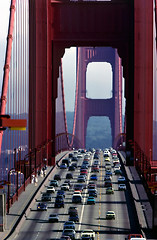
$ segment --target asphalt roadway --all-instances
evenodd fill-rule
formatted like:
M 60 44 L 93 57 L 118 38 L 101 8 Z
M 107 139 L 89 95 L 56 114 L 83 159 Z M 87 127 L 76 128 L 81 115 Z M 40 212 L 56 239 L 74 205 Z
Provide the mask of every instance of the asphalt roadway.
M 38 178 L 38 182 L 36 187 L 34 184 L 29 184 L 26 189 L 26 191 L 21 194 L 18 201 L 14 203 L 12 207 L 10 208 L 10 212 L 7 216 L 7 227 L 5 231 L 0 233 L 0 240 L 10 239 L 14 239 L 13 238 L 12 236 L 18 232 L 27 216 L 27 211 L 30 211 L 30 209 L 33 205 L 35 200 L 32 201 L 32 199 L 35 199 L 36 194 L 38 195 L 40 193 L 41 189 L 49 175 L 53 170 L 52 168 L 48 167 L 47 174 L 45 178 L 41 177 Z M 152 209 L 147 196 L 144 189 L 141 181 L 134 167 L 129 167 L 125 166 L 125 170 L 130 183 L 130 187 L 132 191 L 132 196 L 134 199 L 136 209 L 139 222 L 143 231 L 143 233 L 147 238 L 153 240 L 157 239 L 157 235 L 154 234 L 152 230 Z M 57 156 L 57 160 L 61 159 L 61 155 L 65 155 L 65 153 L 63 153 Z M 123 155 L 122 158 L 124 160 Z

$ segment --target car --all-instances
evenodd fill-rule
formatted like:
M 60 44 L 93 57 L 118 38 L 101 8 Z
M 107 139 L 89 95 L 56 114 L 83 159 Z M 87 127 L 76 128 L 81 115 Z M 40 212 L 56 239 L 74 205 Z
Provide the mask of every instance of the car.
M 80 194 L 76 194 L 72 196 L 72 203 L 82 203 L 83 200 L 81 195 Z
M 37 206 L 37 210 L 42 211 L 46 211 L 47 209 L 47 204 L 46 203 L 42 203 L 41 201 L 41 203 L 39 202 Z
M 63 230 L 64 229 L 74 229 L 75 231 L 75 222 L 73 221 L 68 221 L 64 222 Z
M 73 213 L 78 214 L 78 207 L 76 206 L 70 206 L 68 210 L 68 213 L 69 215 Z
M 81 240 L 92 240 L 94 238 L 90 237 L 87 233 L 87 235 L 83 235 L 81 238 Z
M 95 181 L 92 185 L 91 183 L 89 184 L 88 185 L 88 189 L 96 189 L 96 186 Z
M 142 238 L 144 237 L 140 234 L 136 233 L 137 234 L 129 234 L 127 238 L 127 240 L 129 240 L 133 238 Z
M 86 229 L 82 231 L 81 234 L 81 238 L 88 235 L 90 237 L 93 239 L 95 238 L 95 232 L 91 229 Z
M 104 161 L 106 162 L 110 162 L 110 157 L 104 157 Z
M 99 159 L 99 156 L 96 152 L 94 155 L 94 159 Z
M 66 175 L 66 179 L 73 179 L 73 177 L 72 173 L 67 173 Z
M 57 192 L 57 196 L 60 195 L 62 195 L 65 199 L 65 194 L 64 190 L 58 190 Z
M 63 235 L 68 236 L 72 239 L 75 239 L 75 235 L 76 233 L 74 229 L 63 229 L 62 236 L 65 236 Z
M 83 176 L 85 175 L 79 175 L 77 179 L 77 182 L 85 182 L 86 180 L 87 179 Z
M 126 189 L 126 185 L 124 184 L 119 184 L 118 186 L 118 190 L 122 191 L 120 190 L 124 191 L 123 190 L 125 191 Z
M 55 188 L 52 186 L 47 186 L 46 192 L 49 193 L 55 193 Z
M 73 156 L 71 160 L 74 162 L 77 162 L 78 160 L 77 156 Z
M 106 190 L 106 194 L 114 194 L 114 189 L 111 187 L 107 187 Z
M 87 204 L 95 204 L 96 202 L 94 197 L 93 196 L 89 196 L 87 199 Z
M 81 196 L 81 192 L 78 190 L 77 190 L 73 192 L 73 195 L 80 194 Z
M 69 185 L 68 183 L 63 183 L 61 186 L 61 190 L 68 191 L 70 190 Z
M 112 176 L 112 171 L 110 170 L 106 170 L 106 175 L 108 175 Z
M 124 176 L 120 176 L 118 179 L 118 183 L 124 183 L 126 180 Z
M 85 170 L 86 169 L 87 170 L 89 166 L 88 164 L 82 164 L 80 170 Z
M 51 186 L 58 187 L 59 185 L 57 180 L 50 180 L 49 186 Z
M 106 219 L 115 219 L 115 212 L 113 211 L 107 211 L 106 214 Z
M 83 173 L 87 175 L 88 173 L 87 169 L 80 169 L 80 173 Z
M 60 208 L 63 207 L 64 209 L 64 198 L 56 198 L 55 201 L 54 207 L 56 208 Z
M 119 165 L 115 165 L 114 168 L 114 173 L 116 170 L 120 170 L 120 166 Z
M 97 190 L 95 189 L 88 189 L 89 196 L 97 197 Z
M 111 181 L 112 180 L 112 176 L 108 175 L 105 175 L 104 177 L 104 181 L 108 180 Z
M 75 169 L 74 165 L 70 165 L 68 169 L 70 171 L 75 171 Z
M 67 166 L 68 168 L 69 166 L 71 162 L 72 161 L 68 158 L 66 158 L 62 160 L 62 164 L 66 164 Z
M 76 168 L 78 167 L 76 162 L 74 162 L 70 165 L 73 166 Z
M 61 176 L 59 174 L 55 174 L 54 176 L 54 180 L 60 181 L 61 180 Z
M 67 164 L 66 163 L 62 163 L 60 166 L 60 169 L 67 169 Z
M 100 165 L 100 161 L 98 160 L 94 160 L 93 166 L 94 165 Z
M 111 170 L 112 168 L 112 166 L 110 165 L 105 165 L 105 170 Z
M 78 190 L 81 192 L 82 192 L 84 188 L 83 184 L 80 184 L 78 183 L 74 185 L 74 189 L 75 191 Z
M 70 214 L 69 217 L 69 221 L 79 222 L 79 218 L 78 214 Z
M 51 201 L 52 197 L 51 193 L 46 193 L 48 192 L 44 193 L 43 193 L 41 197 L 41 201 Z
M 71 240 L 70 236 L 68 236 L 62 235 L 60 239 L 58 240 Z
M 112 182 L 110 180 L 106 180 L 104 184 L 104 187 L 112 187 Z
M 79 174 L 85 177 L 85 179 L 87 179 L 87 177 L 86 173 L 81 173 Z
M 121 169 L 115 169 L 114 171 L 115 175 L 122 175 L 122 173 Z
M 68 183 L 70 189 L 72 186 L 71 181 L 68 179 L 67 178 L 64 182 L 64 183 Z
M 69 153 L 69 158 L 71 158 L 75 155 L 73 153 Z
M 92 174 L 90 177 L 90 180 L 95 180 L 96 182 L 98 178 L 96 174 Z
M 49 222 L 58 222 L 59 220 L 59 215 L 55 213 L 51 214 L 49 216 Z
M 99 166 L 95 165 L 93 165 L 91 171 L 92 172 L 99 172 Z

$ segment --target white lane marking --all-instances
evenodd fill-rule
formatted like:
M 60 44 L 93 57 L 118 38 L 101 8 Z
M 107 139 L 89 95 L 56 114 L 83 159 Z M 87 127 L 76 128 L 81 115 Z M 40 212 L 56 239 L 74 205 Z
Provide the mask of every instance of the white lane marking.
M 87 193 L 87 189 L 85 189 L 84 199 L 83 200 L 83 204 L 81 212 L 79 224 L 78 229 L 79 232 L 81 229 L 82 220 L 84 211 L 85 203 L 85 201 Z M 86 182 L 88 186 L 88 184 L 90 176 L 90 174 L 89 173 L 91 173 L 91 167 L 90 170 L 88 174 L 87 178 L 87 182 Z M 92 166 L 93 158 L 93 154 L 91 160 L 92 160 L 91 163 Z

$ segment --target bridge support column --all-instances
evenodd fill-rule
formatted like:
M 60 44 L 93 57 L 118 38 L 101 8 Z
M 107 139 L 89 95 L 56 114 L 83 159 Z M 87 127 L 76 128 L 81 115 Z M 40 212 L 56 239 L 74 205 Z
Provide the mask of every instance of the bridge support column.
M 0 232 L 3 232 L 6 228 L 6 195 L 4 194 L 0 194 Z
M 157 231 L 157 195 L 154 194 L 154 198 L 153 211 L 153 229 Z

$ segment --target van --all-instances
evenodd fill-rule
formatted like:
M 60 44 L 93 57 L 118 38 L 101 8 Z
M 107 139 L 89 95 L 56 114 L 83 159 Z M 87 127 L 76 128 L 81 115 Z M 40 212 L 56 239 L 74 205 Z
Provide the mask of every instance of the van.
M 72 203 L 82 203 L 82 198 L 81 194 L 74 194 L 72 197 Z

